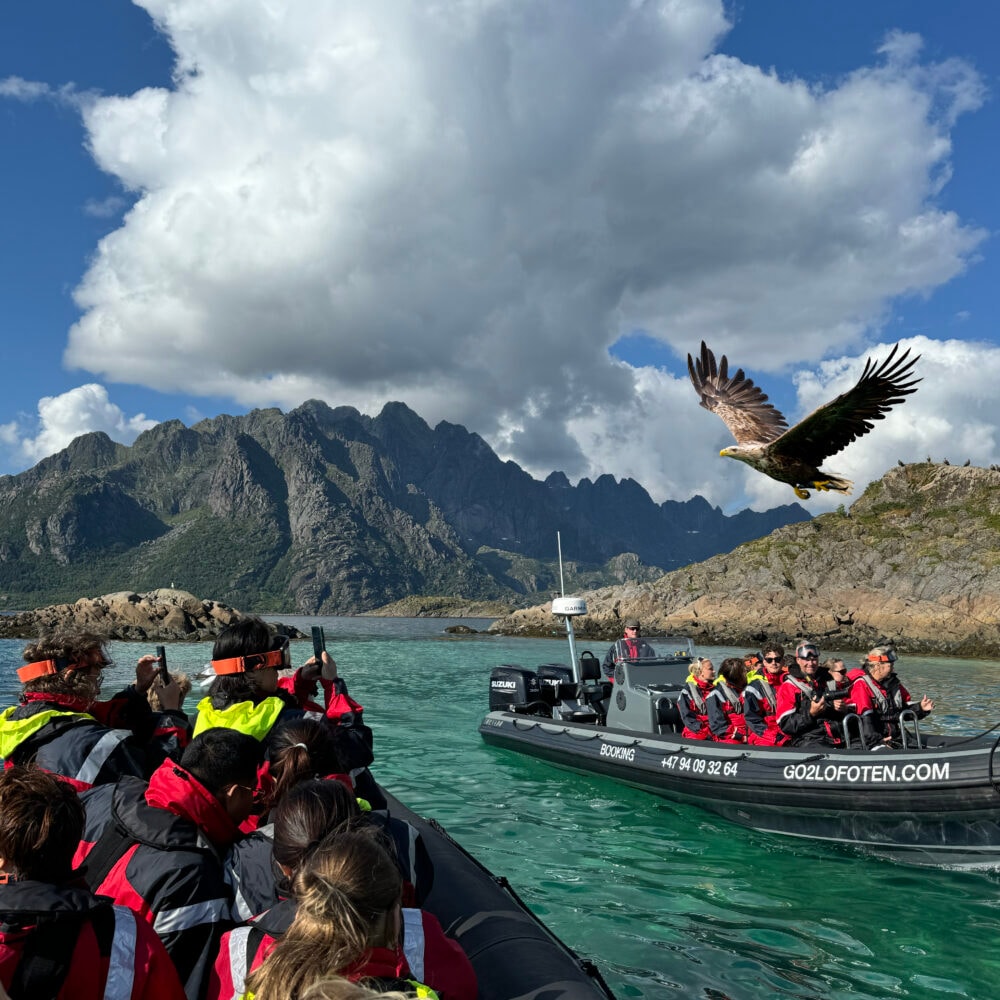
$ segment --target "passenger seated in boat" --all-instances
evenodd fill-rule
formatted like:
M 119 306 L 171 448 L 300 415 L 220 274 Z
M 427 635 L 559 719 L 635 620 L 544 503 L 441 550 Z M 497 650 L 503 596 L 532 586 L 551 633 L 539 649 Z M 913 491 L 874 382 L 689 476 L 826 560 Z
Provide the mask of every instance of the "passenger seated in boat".
M 707 719 L 712 736 L 717 742 L 734 743 L 746 743 L 746 721 L 743 714 L 743 703 L 742 696 L 747 684 L 747 668 L 743 659 L 736 657 L 724 659 L 720 667 L 719 678 L 706 700 Z
M 82 793 L 86 821 L 75 859 L 92 891 L 135 909 L 156 929 L 177 969 L 189 1000 L 200 998 L 223 933 L 230 925 L 232 892 L 224 877 L 222 855 L 240 835 L 239 826 L 250 812 L 260 752 L 257 740 L 231 729 L 208 730 L 193 739 L 177 763 L 165 761 L 147 783 L 132 777 Z
M 836 657 L 830 657 L 823 662 L 817 673 L 817 679 L 826 684 L 828 688 L 839 690 L 850 686 L 847 669 L 844 660 Z
M 715 677 L 714 666 L 708 658 L 701 658 L 696 661 L 691 673 L 687 677 L 685 686 L 678 695 L 677 706 L 684 726 L 681 736 L 702 740 L 711 740 L 712 736 L 708 721 L 706 701 L 713 688 Z
M 324 834 L 323 828 L 313 831 L 318 837 L 290 877 L 292 895 L 245 927 L 229 932 L 209 985 L 207 1000 L 226 1000 L 249 992 L 260 998 L 299 996 L 313 983 L 333 974 L 353 980 L 374 980 L 383 987 L 411 990 L 425 983 L 445 1000 L 475 1000 L 478 992 L 475 973 L 459 943 L 445 935 L 437 919 L 425 911 L 401 908 L 401 876 L 388 848 L 376 830 L 347 827 Z
M 609 649 L 602 663 L 602 671 L 605 677 L 613 680 L 616 664 L 624 660 L 631 660 L 655 658 L 656 654 L 652 646 L 641 637 L 641 626 L 638 619 L 633 618 L 627 620 L 624 624 L 624 632 L 623 637 L 617 640 Z
M 214 644 L 211 665 L 217 676 L 210 686 L 208 695 L 197 704 L 198 715 L 194 729 L 195 736 L 212 727 L 232 728 L 258 739 L 267 747 L 270 735 L 277 725 L 303 718 L 304 714 L 294 697 L 278 687 L 278 669 L 291 667 L 288 636 L 272 635 L 270 628 L 260 618 L 248 617 L 224 628 Z M 384 798 L 366 768 L 373 760 L 371 730 L 362 722 L 362 708 L 348 696 L 346 685 L 337 675 L 335 662 L 323 651 L 323 668 L 334 678 L 335 696 L 322 717 L 335 729 L 339 752 L 346 769 L 350 770 L 363 794 L 376 807 L 385 806 Z M 266 793 L 266 775 L 262 775 L 260 794 Z
M 798 643 L 795 654 L 796 664 L 790 668 L 778 691 L 777 722 L 779 730 L 794 745 L 815 743 L 838 746 L 842 744 L 841 720 L 844 708 L 844 699 L 828 699 L 827 690 L 817 677 L 818 665 L 818 651 L 816 645 L 807 641 Z
M 744 713 L 747 729 L 747 742 L 753 745 L 779 745 L 787 740 L 777 727 L 777 708 L 778 690 L 784 678 L 784 651 L 782 645 L 771 645 L 762 650 L 763 670 L 755 677 L 749 680 L 743 695 Z
M 918 702 L 914 702 L 894 671 L 896 655 L 892 647 L 880 646 L 869 651 L 862 663 L 863 669 L 851 688 L 847 704 L 849 709 L 860 716 L 863 742 L 869 747 L 896 742 L 900 736 L 899 716 L 905 710 L 912 710 L 919 719 L 927 716 L 934 708 L 934 702 L 926 695 Z
M 393 842 L 404 879 L 404 905 L 417 906 L 429 892 L 433 879 L 433 866 L 419 833 L 406 821 L 382 811 L 371 811 L 369 801 L 358 798 L 351 777 L 342 771 L 336 745 L 328 726 L 315 720 L 304 719 L 283 726 L 274 734 L 270 749 L 270 774 L 274 783 L 264 804 L 264 821 L 251 834 L 235 844 L 226 859 L 227 879 L 234 888 L 234 918 L 243 921 L 267 909 L 277 901 L 279 889 L 272 861 L 280 814 L 295 813 L 300 787 L 313 788 L 317 778 L 327 784 L 342 786 L 348 796 L 354 797 L 355 805 L 348 815 L 341 810 L 330 813 L 328 827 L 362 811 L 370 823 L 382 829 Z M 282 813 L 282 803 L 290 797 L 293 804 Z M 311 801 L 320 793 L 308 792 Z M 296 830 L 302 826 L 302 821 L 296 821 Z
M 39 769 L 13 765 L 0 773 L 0 994 L 39 1000 L 100 1000 L 118 996 L 128 1000 L 185 1000 L 184 990 L 168 954 L 153 928 L 129 909 L 93 895 L 73 868 L 73 859 L 84 825 L 84 809 L 74 789 L 60 778 Z
M 0 755 L 9 763 L 22 764 L 31 763 L 67 779 L 79 790 L 115 781 L 124 776 L 148 777 L 170 753 L 179 750 L 187 742 L 187 717 L 180 711 L 181 695 L 175 683 L 160 689 L 164 712 L 152 713 L 145 694 L 157 678 L 158 662 L 154 655 L 144 655 L 137 661 L 134 683 L 108 700 L 98 701 L 105 668 L 111 665 L 103 637 L 79 629 L 67 628 L 45 633 L 23 650 L 25 665 L 16 671 L 23 686 L 19 704 L 0 713 Z

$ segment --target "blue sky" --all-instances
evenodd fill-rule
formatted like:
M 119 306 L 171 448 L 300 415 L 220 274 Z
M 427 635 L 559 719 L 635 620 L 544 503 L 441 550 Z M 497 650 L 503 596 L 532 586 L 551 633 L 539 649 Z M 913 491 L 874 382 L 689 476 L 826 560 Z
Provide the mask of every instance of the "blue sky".
M 658 17 L 622 4 L 498 3 L 434 18 L 425 5 L 220 3 L 40 0 L 6 7 L 0 18 L 4 354 L 9 374 L 0 419 L 0 473 L 21 471 L 83 430 L 102 429 L 126 443 L 150 422 L 244 412 L 256 405 L 289 408 L 312 395 L 374 414 L 386 400 L 402 399 L 427 419 L 461 422 L 536 474 L 635 476 L 658 500 L 701 494 L 729 509 L 789 502 L 791 493 L 716 455 L 729 436 L 687 385 L 683 356 L 702 339 L 751 372 L 793 420 L 853 382 L 867 354 L 899 340 L 924 353 L 918 395 L 827 467 L 864 484 L 903 457 L 1000 462 L 993 394 L 1000 358 L 992 317 L 997 277 L 998 9 L 978 2 L 740 3 L 691 0 Z

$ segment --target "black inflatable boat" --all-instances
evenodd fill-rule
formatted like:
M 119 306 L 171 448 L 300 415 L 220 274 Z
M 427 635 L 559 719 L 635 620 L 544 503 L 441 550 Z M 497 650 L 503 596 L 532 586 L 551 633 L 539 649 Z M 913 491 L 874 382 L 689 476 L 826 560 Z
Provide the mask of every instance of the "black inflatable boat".
M 594 964 L 579 957 L 532 914 L 505 879 L 495 876 L 468 853 L 435 822 L 419 816 L 386 793 L 391 815 L 409 821 L 419 832 L 433 864 L 433 885 L 422 906 L 437 916 L 445 930 L 461 944 L 477 973 L 480 1000 L 615 1000 Z
M 669 655 L 617 664 L 613 687 L 602 680 L 598 661 L 588 653 L 576 656 L 571 616 L 586 612 L 581 599 L 561 598 L 553 602 L 553 613 L 566 616 L 572 665 L 546 664 L 534 670 L 511 664 L 493 668 L 490 684 L 490 710 L 479 727 L 485 742 L 539 758 L 565 768 L 603 775 L 669 798 L 698 805 L 743 826 L 762 831 L 838 842 L 908 862 L 961 867 L 1000 867 L 1000 738 L 986 735 L 966 738 L 921 734 L 916 719 L 904 731 L 904 747 L 871 751 L 860 746 L 828 749 L 733 745 L 682 738 L 675 700 L 689 672 L 694 649 L 686 638 L 671 637 L 656 641 Z

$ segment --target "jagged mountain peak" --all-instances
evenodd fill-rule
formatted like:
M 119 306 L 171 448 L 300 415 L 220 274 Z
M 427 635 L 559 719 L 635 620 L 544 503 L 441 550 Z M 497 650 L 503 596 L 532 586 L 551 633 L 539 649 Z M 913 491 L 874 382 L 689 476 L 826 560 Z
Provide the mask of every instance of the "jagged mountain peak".
M 141 435 L 131 447 L 114 444 L 106 435 L 86 435 L 26 473 L 5 479 L 6 519 L 0 523 L 0 593 L 20 606 L 73 598 L 77 593 L 154 588 L 169 580 L 244 608 L 339 613 L 367 610 L 412 595 L 448 595 L 476 600 L 523 599 L 532 588 L 549 585 L 558 531 L 566 554 L 597 579 L 620 579 L 631 565 L 641 579 L 722 550 L 808 514 L 796 507 L 779 515 L 750 513 L 728 519 L 698 498 L 686 503 L 655 504 L 640 483 L 604 475 L 573 487 L 563 472 L 538 481 L 514 462 L 501 460 L 481 436 L 447 420 L 432 428 L 403 402 L 388 402 L 374 419 L 351 407 L 310 400 L 286 414 L 272 407 L 200 421 L 191 428 L 170 420 Z

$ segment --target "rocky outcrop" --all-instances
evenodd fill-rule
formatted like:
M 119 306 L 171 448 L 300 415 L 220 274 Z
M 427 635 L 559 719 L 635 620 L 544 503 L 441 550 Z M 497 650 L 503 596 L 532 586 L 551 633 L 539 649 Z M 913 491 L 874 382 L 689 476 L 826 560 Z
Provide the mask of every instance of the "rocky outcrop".
M 758 647 L 765 639 L 788 643 L 806 635 L 830 649 L 864 649 L 889 638 L 905 651 L 995 657 L 1000 653 L 1000 472 L 979 468 L 917 463 L 894 468 L 868 488 L 849 509 L 781 528 L 770 535 L 650 583 L 601 588 L 585 594 L 589 614 L 575 624 L 581 638 L 608 639 L 618 635 L 624 617 L 639 616 L 645 628 L 683 633 L 703 643 Z M 561 628 L 549 613 L 550 604 L 519 611 L 494 623 L 491 630 L 517 634 L 551 634 Z
M 224 627 L 244 617 L 241 612 L 219 602 L 200 599 L 185 591 L 162 588 L 147 593 L 119 592 L 95 598 L 82 598 L 71 604 L 62 604 L 0 618 L 0 638 L 33 638 L 41 633 L 63 627 L 74 626 L 111 639 L 130 641 L 205 641 L 214 639 Z M 294 638 L 302 634 L 293 627 L 277 623 L 276 631 Z

